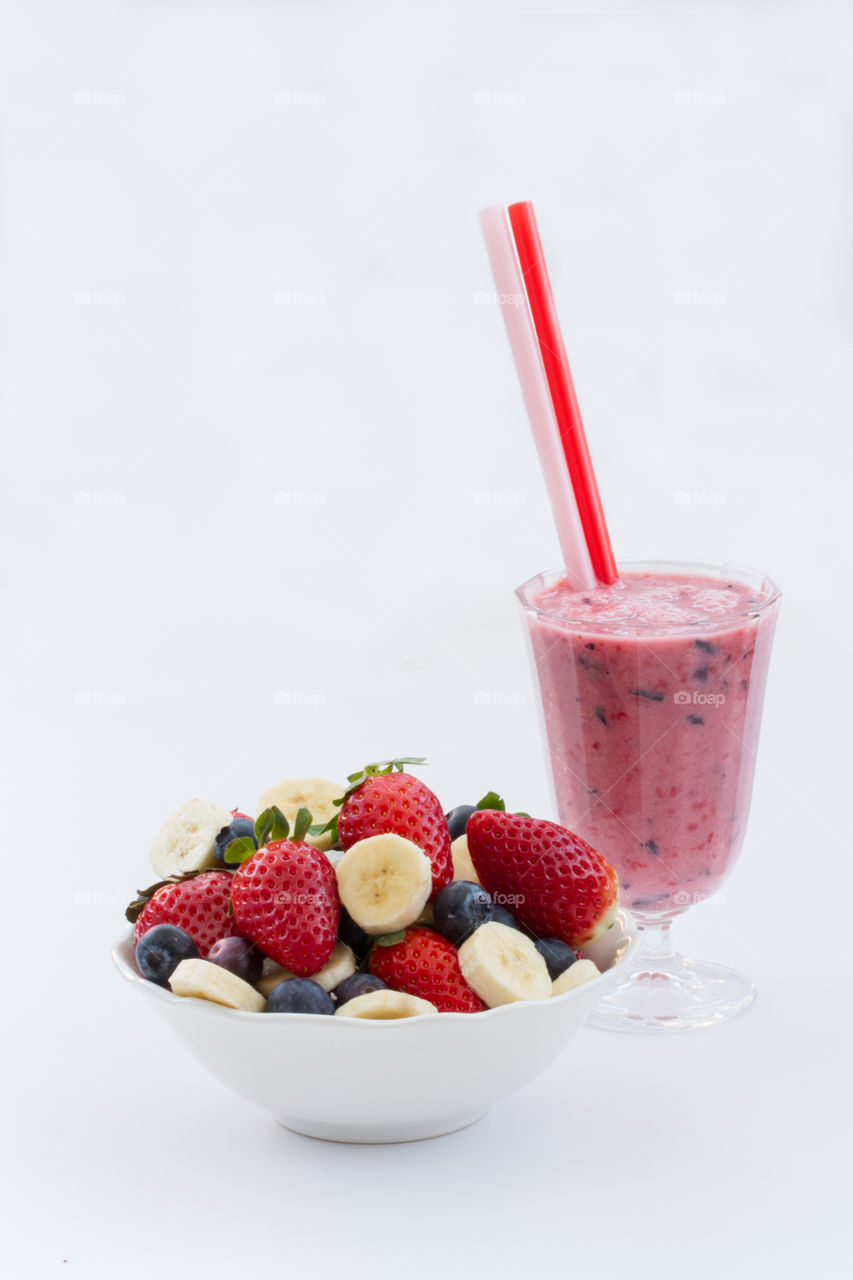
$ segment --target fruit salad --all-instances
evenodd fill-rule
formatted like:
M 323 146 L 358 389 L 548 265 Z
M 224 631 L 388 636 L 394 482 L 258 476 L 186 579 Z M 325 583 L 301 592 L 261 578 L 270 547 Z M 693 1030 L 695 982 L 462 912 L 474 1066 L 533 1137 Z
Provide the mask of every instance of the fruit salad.
M 408 767 L 425 761 L 407 758 L 371 764 L 350 776 L 345 787 L 319 778 L 287 779 L 259 797 L 258 817 L 201 799 L 189 800 L 167 819 L 154 839 L 149 858 L 161 881 L 141 891 L 126 913 L 134 928 L 136 964 L 142 976 L 179 996 L 206 1000 L 238 1011 L 273 1014 L 301 1013 L 372 1020 L 393 1020 L 439 1013 L 476 1014 L 505 1004 L 556 997 L 598 976 L 598 967 L 581 952 L 611 927 L 618 904 L 618 879 L 607 860 L 579 837 L 555 823 L 509 812 L 497 792 L 445 812 L 437 796 Z

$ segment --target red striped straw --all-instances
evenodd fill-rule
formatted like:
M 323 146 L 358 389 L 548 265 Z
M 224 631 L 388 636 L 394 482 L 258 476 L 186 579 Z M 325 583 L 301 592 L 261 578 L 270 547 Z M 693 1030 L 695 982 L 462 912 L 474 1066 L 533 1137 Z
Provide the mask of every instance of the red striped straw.
M 531 203 L 526 201 L 509 206 L 508 213 L 559 430 L 566 462 L 594 572 L 601 583 L 610 584 L 617 580 L 618 574 L 560 327 L 537 224 Z
M 563 459 L 560 435 L 538 344 L 510 231 L 503 207 L 491 207 L 481 211 L 480 220 L 496 288 L 496 297 L 500 305 L 551 507 L 569 584 L 576 591 L 593 589 L 596 583 L 568 472 Z

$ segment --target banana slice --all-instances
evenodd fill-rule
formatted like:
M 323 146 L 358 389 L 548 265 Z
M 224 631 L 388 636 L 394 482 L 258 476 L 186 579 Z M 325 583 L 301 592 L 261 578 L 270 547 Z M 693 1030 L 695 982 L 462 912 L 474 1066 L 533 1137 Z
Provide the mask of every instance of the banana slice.
M 544 959 L 527 936 L 505 925 L 492 921 L 480 926 L 459 948 L 458 957 L 463 977 L 490 1009 L 513 1002 L 549 998 L 553 986 Z
M 578 959 L 553 982 L 552 989 L 552 996 L 561 995 L 582 985 L 600 975 L 600 971 L 594 962 L 588 959 Z
M 432 867 L 429 859 L 416 844 L 396 834 L 386 833 L 367 838 L 352 845 L 338 864 L 336 871 L 340 899 L 353 920 L 369 934 L 380 935 L 397 931 L 416 921 L 424 909 L 432 890 Z
M 469 851 L 467 835 L 463 834 L 453 841 L 451 847 L 454 880 L 463 880 L 479 884 L 480 882 Z
M 231 812 L 224 806 L 202 799 L 194 799 L 185 803 L 167 818 L 154 839 L 149 856 L 154 871 L 162 878 L 215 866 L 214 841 L 218 831 L 232 821 Z
M 173 993 L 180 996 L 200 998 L 232 1009 L 254 1012 L 263 1012 L 266 1002 L 265 997 L 242 979 L 222 967 L 202 959 L 188 959 L 180 962 L 169 980 Z
M 337 783 L 318 777 L 286 779 L 265 791 L 258 800 L 257 814 L 276 804 L 292 826 L 300 808 L 305 807 L 311 812 L 313 823 L 317 824 L 329 821 L 339 810 L 332 802 L 344 795 L 346 788 Z M 327 833 L 321 836 L 307 836 L 307 842 L 322 850 L 330 850 L 332 842 L 331 834 Z
M 310 976 L 311 980 L 319 984 L 325 991 L 330 992 L 340 983 L 355 972 L 357 966 L 354 953 L 345 943 L 338 942 L 325 966 L 318 972 Z
M 385 1020 L 406 1018 L 437 1013 L 437 1008 L 430 1002 L 410 994 L 389 990 L 379 990 L 356 997 L 342 1005 L 335 1012 L 335 1016 L 341 1016 L 372 1020 Z
M 341 982 L 355 972 L 357 966 L 354 953 L 345 943 L 338 942 L 325 966 L 318 972 L 310 976 L 312 980 L 329 992 Z M 296 975 L 271 961 L 265 960 L 263 975 L 256 985 L 256 989 L 267 998 L 277 984 Z
M 266 999 L 274 987 L 284 980 L 292 978 L 296 976 L 285 968 L 276 965 L 263 974 L 261 978 L 256 985 L 256 989 Z

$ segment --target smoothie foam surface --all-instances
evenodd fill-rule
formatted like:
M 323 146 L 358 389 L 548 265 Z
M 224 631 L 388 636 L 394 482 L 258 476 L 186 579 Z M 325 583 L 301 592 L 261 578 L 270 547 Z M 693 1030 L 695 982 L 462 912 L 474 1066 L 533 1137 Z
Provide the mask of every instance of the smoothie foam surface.
M 565 577 L 544 588 L 532 602 L 536 608 L 567 622 L 577 619 L 587 626 L 599 623 L 611 628 L 633 632 L 647 627 L 662 628 L 696 627 L 704 624 L 713 625 L 761 607 L 766 598 L 745 584 L 707 577 L 643 572 L 629 572 L 611 586 L 599 586 L 590 592 L 572 591 Z

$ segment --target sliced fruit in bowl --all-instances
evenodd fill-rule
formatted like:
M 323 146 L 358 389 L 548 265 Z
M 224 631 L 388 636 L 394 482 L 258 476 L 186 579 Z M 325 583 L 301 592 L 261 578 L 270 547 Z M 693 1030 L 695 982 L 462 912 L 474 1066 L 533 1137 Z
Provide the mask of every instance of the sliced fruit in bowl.
M 310 976 L 326 965 L 336 945 L 339 913 L 339 903 L 335 872 L 324 853 L 301 840 L 274 840 L 249 856 L 235 872 L 231 885 L 233 918 L 240 933 L 255 943 L 264 954 L 298 976 Z
M 467 981 L 460 966 L 460 956 L 452 942 L 434 930 L 423 926 L 406 929 L 401 936 L 378 939 L 371 952 L 369 964 L 371 975 L 382 978 L 388 988 L 427 1000 L 437 1012 L 475 1013 L 487 1007 Z
M 290 817 L 274 801 L 253 821 L 246 813 L 207 805 L 203 836 L 219 869 L 195 866 L 143 891 L 128 910 L 135 934 L 116 949 L 116 964 L 150 996 L 178 1034 L 214 1074 L 300 1131 L 371 1140 L 417 1135 L 401 1112 L 399 1071 L 410 1071 L 417 1043 L 421 1066 L 414 1079 L 421 1088 L 425 1055 L 452 1055 L 454 1072 L 438 1071 L 428 1087 L 427 1130 L 437 1132 L 480 1100 L 486 1105 L 538 1072 L 578 1027 L 610 983 L 609 974 L 632 946 L 631 921 L 618 908 L 616 877 L 604 856 L 555 823 L 509 813 L 497 793 L 445 813 L 436 795 L 399 760 L 364 767 L 328 802 L 322 823 L 302 804 L 318 779 L 296 779 L 278 788 L 277 798 L 290 804 Z M 167 822 L 175 865 L 184 865 L 195 835 L 185 815 Z M 332 1053 L 337 1094 L 319 1120 L 314 1099 Z M 470 1052 L 486 1072 L 479 1090 L 466 1062 Z M 252 1080 L 244 1080 L 233 1060 L 238 1053 L 251 1062 Z M 464 1089 L 454 1080 L 459 1056 L 465 1057 Z M 388 1032 L 363 1031 L 364 1024 L 396 1023 Z M 524 1017 L 524 1031 L 509 1027 Z
M 335 829 L 343 850 L 369 837 L 390 833 L 406 838 L 416 844 L 430 860 L 433 894 L 452 880 L 453 874 L 450 834 L 441 804 L 433 792 L 419 779 L 397 767 L 410 763 L 423 763 L 415 757 L 367 766 L 349 778 L 350 786 L 343 799 Z
M 326 826 L 337 814 L 335 803 L 344 793 L 344 789 L 337 783 L 321 777 L 300 777 L 286 779 L 267 789 L 260 797 L 257 804 L 257 812 L 261 813 L 274 807 L 281 811 L 293 827 L 300 810 L 304 809 L 311 813 L 313 825 L 319 828 Z M 307 834 L 307 841 L 324 850 L 332 848 L 333 838 L 330 830 L 322 831 L 318 829 Z
M 619 902 L 617 873 L 608 861 L 577 835 L 558 824 L 525 816 L 482 810 L 470 818 L 466 833 L 470 854 L 481 883 L 499 901 L 513 901 L 516 916 L 537 935 L 556 938 L 573 947 L 583 946 L 603 935 L 612 923 Z
M 366 837 L 350 845 L 335 869 L 340 900 L 350 916 L 368 935 L 377 936 L 391 933 L 415 922 L 424 910 L 432 892 L 433 874 L 429 857 L 411 840 L 390 832 Z
M 151 865 L 158 876 L 165 878 L 205 869 L 216 865 L 215 845 L 217 833 L 232 820 L 230 811 L 223 805 L 197 798 L 184 803 L 168 817 L 156 835 L 149 854 Z
M 141 891 L 127 909 L 126 916 L 135 926 L 135 941 L 139 941 L 148 930 L 161 923 L 170 924 L 184 930 L 193 940 L 200 956 L 205 957 L 216 942 L 223 938 L 240 933 L 232 915 L 230 905 L 231 877 L 227 872 L 208 871 L 199 873 L 193 872 L 176 879 L 161 882 Z

